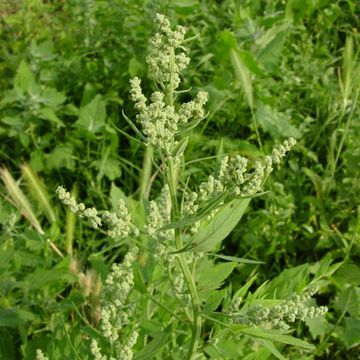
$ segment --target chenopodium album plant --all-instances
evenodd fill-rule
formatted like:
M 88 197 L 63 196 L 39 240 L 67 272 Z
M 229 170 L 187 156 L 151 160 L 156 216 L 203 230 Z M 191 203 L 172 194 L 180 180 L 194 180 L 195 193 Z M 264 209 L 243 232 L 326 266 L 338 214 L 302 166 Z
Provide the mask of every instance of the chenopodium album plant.
M 92 339 L 90 346 L 93 357 L 98 360 L 109 359 L 203 359 L 212 352 L 211 347 L 221 354 L 221 341 L 232 337 L 237 343 L 239 336 L 266 339 L 306 347 L 307 343 L 284 334 L 296 320 L 322 315 L 327 308 L 308 305 L 316 289 L 310 286 L 301 294 L 294 294 L 285 299 L 277 300 L 270 305 L 253 304 L 243 300 L 254 278 L 232 297 L 229 289 L 218 289 L 241 261 L 251 263 L 251 260 L 216 254 L 221 243 L 237 224 L 244 213 L 252 197 L 259 195 L 266 179 L 273 170 L 273 164 L 279 164 L 297 141 L 291 138 L 285 141 L 265 157 L 250 164 L 248 160 L 241 156 L 230 157 L 219 154 L 215 172 L 197 187 L 190 188 L 189 181 L 184 181 L 182 175 L 185 165 L 183 158 L 187 142 L 186 132 L 195 127 L 205 116 L 204 108 L 209 95 L 201 90 L 192 101 L 177 104 L 178 95 L 186 91 L 179 90 L 181 71 L 186 68 L 190 60 L 186 54 L 185 27 L 179 26 L 173 31 L 166 16 L 158 14 L 156 19 L 160 31 L 152 39 L 152 49 L 147 59 L 151 79 L 156 83 L 158 90 L 151 94 L 150 100 L 143 94 L 140 79 L 131 79 L 131 97 L 138 114 L 136 118 L 139 128 L 127 119 L 146 147 L 153 149 L 153 162 L 163 179 L 163 188 L 155 200 L 144 202 L 146 210 L 146 223 L 142 227 L 135 224 L 125 202 L 120 200 L 117 210 L 99 212 L 94 208 L 86 208 L 83 203 L 78 203 L 61 185 L 56 191 L 59 198 L 71 211 L 88 220 L 91 226 L 96 229 L 106 224 L 108 237 L 125 239 L 130 249 L 121 264 L 113 264 L 103 287 L 100 299 L 101 313 L 100 327 L 101 337 Z M 276 348 L 268 345 L 270 349 L 277 357 L 279 353 Z M 227 261 L 216 264 L 214 257 Z

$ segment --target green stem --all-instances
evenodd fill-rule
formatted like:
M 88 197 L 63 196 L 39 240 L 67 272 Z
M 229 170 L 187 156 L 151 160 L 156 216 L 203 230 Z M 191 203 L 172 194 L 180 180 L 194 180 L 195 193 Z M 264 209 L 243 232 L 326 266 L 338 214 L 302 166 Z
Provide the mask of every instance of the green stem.
M 196 352 L 200 340 L 201 332 L 201 321 L 200 312 L 201 308 L 196 286 L 195 281 L 190 270 L 189 270 L 184 253 L 181 253 L 177 255 L 181 270 L 190 293 L 193 315 L 192 332 L 192 336 L 186 359 L 191 360 Z M 170 191 L 172 204 L 171 213 L 171 221 L 174 222 L 179 220 L 179 214 L 180 216 L 177 194 L 177 176 L 173 157 L 169 154 L 167 154 L 168 158 L 167 162 L 168 168 L 168 183 Z M 174 106 L 174 79 L 175 51 L 171 47 L 169 56 L 170 58 L 170 80 L 166 90 L 167 90 L 167 101 L 169 106 Z M 176 249 L 179 250 L 183 247 L 180 229 L 175 229 L 175 239 Z
M 147 199 L 148 199 L 150 190 L 150 182 L 152 167 L 152 162 L 153 150 L 151 146 L 148 146 L 144 155 L 143 162 L 143 168 L 141 173 L 140 184 L 140 200 Z
M 200 303 L 195 282 L 187 264 L 185 254 L 181 253 L 177 255 L 180 266 L 190 293 L 193 313 L 192 336 L 188 352 L 187 359 L 191 360 L 196 352 L 200 340 L 201 330 Z M 177 221 L 179 215 L 176 189 L 177 185 L 175 169 L 173 158 L 169 156 L 168 163 L 168 182 L 170 190 L 172 203 L 171 217 L 173 222 Z M 175 229 L 175 237 L 176 249 L 179 250 L 183 247 L 180 229 Z

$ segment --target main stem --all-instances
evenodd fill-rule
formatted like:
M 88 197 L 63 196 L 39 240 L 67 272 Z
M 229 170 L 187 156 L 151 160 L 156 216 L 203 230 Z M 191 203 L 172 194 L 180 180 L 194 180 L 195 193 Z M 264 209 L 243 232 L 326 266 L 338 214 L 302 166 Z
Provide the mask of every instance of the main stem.
M 188 350 L 187 359 L 191 360 L 196 352 L 199 343 L 201 331 L 200 303 L 194 278 L 187 264 L 184 253 L 179 253 L 177 256 L 181 269 L 190 293 L 193 313 L 192 334 L 190 345 Z M 180 214 L 177 197 L 177 178 L 173 156 L 168 155 L 167 166 L 168 164 L 168 183 L 170 190 L 172 206 L 171 211 L 171 218 L 172 222 L 178 221 Z M 167 101 L 170 106 L 174 106 L 174 96 L 173 92 L 174 88 L 173 82 L 175 58 L 175 53 L 173 48 L 171 48 L 169 56 L 170 56 L 170 81 L 167 90 Z M 176 249 L 179 250 L 183 248 L 180 228 L 175 228 L 175 241 Z
M 177 256 L 179 263 L 190 293 L 193 313 L 192 336 L 190 345 L 188 351 L 187 359 L 191 360 L 196 352 L 199 343 L 201 331 L 200 303 L 194 279 L 192 274 L 187 264 L 184 253 L 179 253 Z M 171 217 L 173 222 L 178 220 L 179 213 L 178 208 L 178 203 L 176 193 L 176 189 L 177 185 L 175 168 L 173 158 L 169 156 L 168 163 L 168 180 L 171 196 L 172 204 Z M 179 250 L 183 247 L 180 229 L 176 228 L 175 231 L 175 239 L 176 249 Z

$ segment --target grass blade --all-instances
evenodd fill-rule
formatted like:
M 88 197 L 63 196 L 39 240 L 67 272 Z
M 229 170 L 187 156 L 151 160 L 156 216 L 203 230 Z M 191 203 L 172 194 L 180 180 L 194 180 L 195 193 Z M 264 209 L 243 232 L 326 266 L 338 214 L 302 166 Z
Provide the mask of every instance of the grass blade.
M 6 168 L 0 168 L 0 176 L 3 182 L 13 204 L 20 210 L 22 214 L 31 224 L 36 230 L 36 231 L 43 236 L 44 232 L 37 218 L 34 213 L 28 200 L 22 191 L 19 187 L 17 183 Z

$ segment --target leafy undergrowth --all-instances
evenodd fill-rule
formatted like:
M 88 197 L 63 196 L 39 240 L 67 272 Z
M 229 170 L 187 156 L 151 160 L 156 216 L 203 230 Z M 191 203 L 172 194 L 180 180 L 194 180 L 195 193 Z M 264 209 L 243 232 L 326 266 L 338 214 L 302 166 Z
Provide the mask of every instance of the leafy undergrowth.
M 219 156 L 243 156 L 254 162 L 286 138 L 293 137 L 298 142 L 286 162 L 268 180 L 261 194 L 253 198 L 236 227 L 214 246 L 218 256 L 208 256 L 198 266 L 196 280 L 201 292 L 203 318 L 201 359 L 355 359 L 360 345 L 359 280 L 360 193 L 359 48 L 359 6 L 356 1 L 255 1 L 123 1 L 3 1 L 0 5 L 0 70 L 0 150 L 2 183 L 0 205 L 0 359 L 34 359 L 39 348 L 52 359 L 92 359 L 90 344 L 93 338 L 105 347 L 106 341 L 100 334 L 100 293 L 113 263 L 121 263 L 130 242 L 121 236 L 109 238 L 105 231 L 96 232 L 70 211 L 61 207 L 55 195 L 56 186 L 63 185 L 71 190 L 72 196 L 100 209 L 115 209 L 119 200 L 124 200 L 136 224 L 141 227 L 146 223 L 149 200 L 156 197 L 162 189 L 162 168 L 150 163 L 154 155 L 136 139 L 137 132 L 125 117 L 135 120 L 136 113 L 130 100 L 129 80 L 136 76 L 142 79 L 144 94 L 157 90 L 147 76 L 146 56 L 151 50 L 149 39 L 156 30 L 153 20 L 156 13 L 165 13 L 173 24 L 183 24 L 188 30 L 190 64 L 182 75 L 183 81 L 177 100 L 184 102 L 194 99 L 199 90 L 208 91 L 207 117 L 187 133 L 187 146 L 181 163 L 185 165 L 178 182 L 184 189 L 196 189 L 218 166 Z M 186 348 L 188 339 L 185 330 L 189 315 L 179 309 L 179 299 L 169 295 L 170 285 L 147 249 L 140 246 L 135 276 L 136 295 L 131 299 L 147 310 L 146 316 L 138 315 L 140 339 L 134 349 L 134 359 L 181 359 L 180 344 Z M 266 323 L 248 327 L 243 324 L 222 325 L 229 320 L 218 313 L 227 313 L 236 296 L 243 298 L 243 312 L 256 305 L 272 306 L 315 283 L 319 288 L 310 305 L 328 306 L 326 317 L 306 318 L 304 322 L 296 322 L 291 333 L 281 334 Z M 148 315 L 158 311 L 156 321 Z M 173 313 L 181 319 L 172 322 Z

